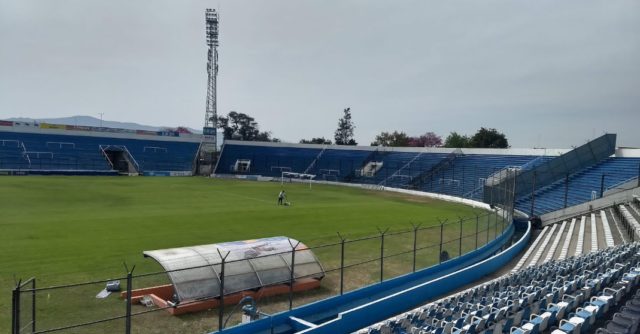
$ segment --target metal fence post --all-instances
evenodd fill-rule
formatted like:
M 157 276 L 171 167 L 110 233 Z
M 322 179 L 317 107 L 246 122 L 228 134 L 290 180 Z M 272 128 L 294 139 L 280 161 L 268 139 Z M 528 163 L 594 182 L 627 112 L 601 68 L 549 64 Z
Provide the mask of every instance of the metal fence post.
M 15 297 L 14 308 L 15 306 L 14 317 L 15 317 L 13 322 L 14 326 L 14 333 L 16 334 L 20 334 L 21 326 L 20 320 L 21 306 L 21 288 L 22 282 L 21 278 L 18 282 L 16 287 L 14 291 L 15 293 Z
M 463 219 L 459 217 L 460 221 L 459 241 L 459 258 L 462 254 L 462 244 L 463 226 Z
M 604 172 L 601 177 L 600 191 L 600 195 L 599 198 L 602 198 L 604 193 L 605 176 Z
M 413 230 L 414 230 L 413 247 L 413 262 L 412 271 L 415 272 L 416 270 L 416 261 L 417 243 L 417 236 L 418 228 L 419 228 L 421 224 L 414 225 L 412 222 Z
M 533 173 L 532 189 L 531 194 L 531 205 L 530 216 L 533 217 L 535 208 L 535 203 L 536 179 L 537 173 L 535 170 Z
M 569 180 L 569 174 L 566 174 L 565 179 L 565 184 L 564 201 L 564 208 L 566 208 L 568 203 L 568 198 Z
M 494 208 L 493 211 L 493 230 L 494 232 L 493 239 L 496 239 L 498 236 L 498 208 Z
M 32 327 L 32 333 L 36 333 L 36 277 L 32 278 Z
M 478 249 L 478 245 L 479 229 L 479 217 L 477 213 L 473 213 L 476 215 L 476 225 L 475 242 L 475 247 L 476 251 Z
M 502 185 L 504 191 L 502 195 L 502 199 L 501 203 L 504 209 L 505 207 L 506 209 L 507 201 L 507 187 L 506 185 L 508 181 L 508 175 L 507 175 L 505 180 L 503 180 Z
M 223 257 L 220 249 L 216 249 L 221 259 L 220 281 L 219 290 L 219 324 L 218 328 L 220 332 L 224 327 L 223 319 L 224 317 L 224 297 L 225 265 L 226 259 L 230 252 L 229 250 Z
M 127 292 L 126 303 L 125 326 L 125 334 L 131 334 L 131 315 L 132 293 L 133 271 L 135 268 L 135 264 L 131 270 L 127 270 Z M 126 263 L 125 266 L 126 269 Z
M 462 170 L 462 179 L 461 177 L 462 183 L 462 192 L 461 192 L 464 198 L 465 191 L 463 190 L 465 190 L 464 186 L 465 184 L 464 179 L 465 181 L 465 174 L 464 172 L 465 168 L 463 165 Z
M 389 229 L 390 228 L 388 228 L 383 231 L 378 228 L 378 230 L 380 234 L 381 241 L 380 248 L 380 282 L 384 281 L 383 280 L 383 276 L 384 270 L 383 272 L 384 266 L 384 239 L 385 235 Z
M 488 244 L 489 243 L 490 225 L 490 217 L 491 213 L 490 212 L 484 217 L 486 217 L 487 223 L 486 243 Z
M 12 328 L 11 333 L 14 334 L 18 333 L 17 326 L 19 326 L 19 281 L 18 284 L 12 291 Z
M 345 243 L 346 239 L 341 236 L 340 233 L 337 233 L 339 237 L 341 240 L 341 248 L 340 269 L 340 295 L 342 295 L 344 291 L 344 263 L 345 247 Z
M 289 310 L 293 309 L 292 308 L 293 292 L 294 281 L 295 277 L 294 272 L 295 274 L 295 255 L 296 249 L 300 243 L 300 241 L 298 241 L 294 246 L 291 242 L 291 239 L 288 239 L 289 243 L 290 244 L 292 248 L 291 253 L 291 262 L 289 286 Z
M 439 263 L 442 263 L 442 259 L 443 243 L 443 234 L 444 222 L 441 222 L 440 227 L 440 241 L 438 259 L 439 259 Z

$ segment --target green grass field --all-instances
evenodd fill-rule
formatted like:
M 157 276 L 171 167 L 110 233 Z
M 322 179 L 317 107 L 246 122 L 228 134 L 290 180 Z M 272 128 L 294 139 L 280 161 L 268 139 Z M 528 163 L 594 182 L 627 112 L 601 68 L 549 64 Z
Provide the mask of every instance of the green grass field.
M 411 229 L 411 222 L 427 226 L 439 224 L 437 218 L 453 220 L 474 215 L 474 209 L 462 205 L 422 198 L 343 187 L 301 184 L 284 184 L 289 200 L 293 205 L 288 207 L 276 206 L 280 183 L 196 178 L 102 177 L 0 177 L 0 252 L 2 260 L 0 269 L 0 332 L 8 331 L 10 324 L 10 300 L 15 278 L 37 277 L 38 287 L 124 276 L 123 261 L 130 266 L 136 264 L 136 274 L 160 270 L 153 260 L 142 258 L 142 251 L 147 250 L 285 235 L 300 240 L 309 246 L 338 242 L 336 231 L 350 239 L 377 234 L 377 227 L 394 231 Z M 172 317 L 162 312 L 157 312 L 133 328 L 135 332 L 166 332 L 166 325 L 198 332 L 217 329 L 209 314 Z M 44 316 L 57 311 L 76 294 L 91 293 L 87 307 L 101 307 L 93 297 L 102 286 L 95 286 L 91 292 L 65 292 L 60 290 L 38 297 L 38 312 Z M 349 249 L 347 256 L 352 261 L 379 253 L 379 241 L 359 244 Z M 41 321 L 39 328 L 53 327 L 101 315 L 87 311 L 88 315 L 58 315 L 48 323 Z M 300 302 L 323 298 L 336 291 L 336 276 L 327 275 L 320 292 Z M 316 252 L 325 268 L 333 268 L 338 264 L 336 247 Z M 410 259 L 405 256 L 389 262 L 389 274 L 407 272 Z M 347 288 L 353 288 L 375 281 L 376 274 L 362 276 L 362 270 L 355 270 L 353 283 Z M 387 242 L 390 248 L 405 249 L 410 239 L 390 236 Z M 105 315 L 120 314 L 122 303 L 112 296 L 105 309 L 114 308 Z M 434 242 L 433 229 L 420 238 Z M 464 252 L 474 248 L 470 239 L 464 242 Z M 168 322 L 156 330 L 151 327 L 163 321 Z M 446 235 L 457 235 L 459 228 L 452 229 Z M 94 330 L 101 333 L 113 323 Z M 421 262 L 421 266 L 433 263 L 433 259 Z M 469 231 L 475 227 L 465 225 L 464 230 Z

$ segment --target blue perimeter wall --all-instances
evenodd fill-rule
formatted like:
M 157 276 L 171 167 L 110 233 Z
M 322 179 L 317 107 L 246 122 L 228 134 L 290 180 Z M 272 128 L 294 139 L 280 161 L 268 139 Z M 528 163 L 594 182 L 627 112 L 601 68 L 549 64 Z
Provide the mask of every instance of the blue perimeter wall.
M 514 234 L 514 224 L 510 224 L 501 236 L 481 248 L 441 264 L 356 290 L 340 296 L 332 297 L 246 324 L 237 326 L 217 332 L 223 334 L 265 333 L 291 333 L 299 331 L 306 333 L 350 333 L 370 325 L 424 304 L 428 300 L 443 295 L 472 282 L 499 269 L 511 260 L 527 246 L 530 236 L 530 225 L 520 240 L 505 251 L 493 257 Z M 294 317 L 318 325 L 312 328 L 290 318 Z
M 77 176 L 117 176 L 119 175 L 117 171 L 93 171 L 71 170 L 0 170 L 0 175 L 24 176 L 31 175 L 54 175 Z

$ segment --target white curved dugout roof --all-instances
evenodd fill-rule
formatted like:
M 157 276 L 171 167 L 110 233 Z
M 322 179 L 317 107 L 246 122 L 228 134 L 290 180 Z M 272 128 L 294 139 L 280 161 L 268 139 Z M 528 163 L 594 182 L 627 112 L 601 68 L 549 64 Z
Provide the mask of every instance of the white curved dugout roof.
M 179 301 L 188 301 L 216 297 L 220 295 L 220 281 L 222 256 L 228 253 L 224 269 L 224 294 L 259 288 L 265 286 L 277 284 L 288 283 L 291 275 L 292 246 L 298 244 L 295 254 L 294 278 L 300 278 L 311 277 L 319 279 L 324 278 L 324 270 L 312 251 L 296 240 L 281 236 L 269 238 L 204 245 L 148 251 L 143 252 L 144 256 L 153 258 L 166 270 L 171 280 Z

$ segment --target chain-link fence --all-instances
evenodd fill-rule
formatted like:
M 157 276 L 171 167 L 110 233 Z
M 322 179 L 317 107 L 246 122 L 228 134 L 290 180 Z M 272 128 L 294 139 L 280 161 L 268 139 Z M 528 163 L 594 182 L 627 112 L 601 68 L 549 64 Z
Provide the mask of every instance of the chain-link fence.
M 380 229 L 376 235 L 357 238 L 348 238 L 340 234 L 336 234 L 336 242 L 302 248 L 292 242 L 292 249 L 279 254 L 285 262 L 286 272 L 272 273 L 268 282 L 262 282 L 270 289 L 241 290 L 234 280 L 236 264 L 239 260 L 227 261 L 226 252 L 221 252 L 222 261 L 208 266 L 216 272 L 220 283 L 217 291 L 210 296 L 191 300 L 177 300 L 168 270 L 138 274 L 131 267 L 121 277 L 59 286 L 36 287 L 35 278 L 19 283 L 13 291 L 12 333 L 101 333 L 105 332 L 144 333 L 158 333 L 184 331 L 201 332 L 219 329 L 240 323 L 242 314 L 238 306 L 246 296 L 251 296 L 263 317 L 315 301 L 338 295 L 443 262 L 482 247 L 502 233 L 511 221 L 511 213 L 496 208 L 490 211 L 479 211 L 476 216 L 460 218 L 454 221 L 439 221 L 434 224 L 413 224 L 411 229 L 399 231 Z M 310 249 L 324 266 L 322 272 L 309 272 L 300 261 Z M 115 281 L 120 285 L 110 297 L 106 287 L 113 286 Z M 184 272 L 202 270 L 203 266 L 179 269 Z M 313 289 L 305 289 L 303 284 L 308 284 L 313 279 Z M 95 298 L 98 291 L 104 298 Z
M 555 175 L 555 181 L 548 183 L 540 183 L 540 180 L 549 180 L 552 172 L 535 172 L 524 175 L 518 175 L 517 186 L 524 188 L 527 192 L 517 190 L 516 208 L 532 216 L 537 216 L 583 203 L 599 199 L 605 196 L 640 186 L 640 180 L 638 176 L 640 172 L 640 159 L 636 161 L 630 159 L 626 161 L 613 161 L 578 172 L 559 176 Z

